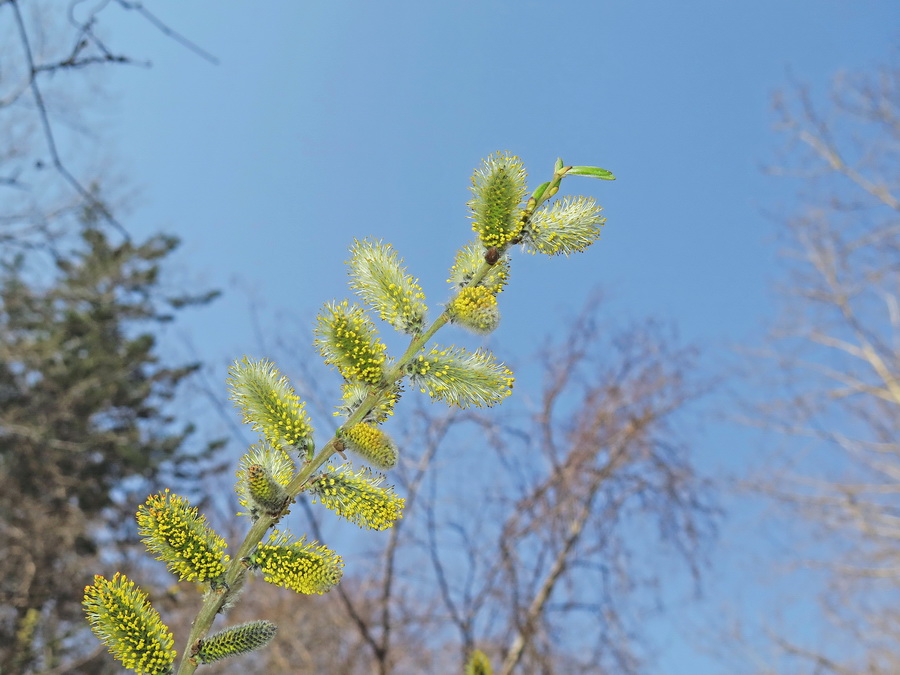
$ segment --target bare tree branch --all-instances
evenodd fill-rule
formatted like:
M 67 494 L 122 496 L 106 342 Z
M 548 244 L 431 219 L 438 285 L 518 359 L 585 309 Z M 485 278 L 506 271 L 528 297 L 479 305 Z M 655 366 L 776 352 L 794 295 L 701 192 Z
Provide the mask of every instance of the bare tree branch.
M 53 166 L 77 193 L 128 241 L 130 237 L 126 229 L 109 211 L 106 206 L 101 202 L 75 178 L 62 162 L 47 112 L 43 97 L 36 78 L 38 70 L 35 64 L 23 18 L 19 6 L 19 0 L 6 0 L 11 6 L 15 19 L 21 43 L 29 70 L 29 88 L 32 93 L 41 123 Z
M 898 672 L 900 668 L 899 631 L 891 600 L 900 590 L 900 514 L 895 499 L 900 490 L 900 287 L 900 153 L 896 152 L 900 138 L 900 71 L 893 65 L 871 73 L 844 73 L 835 78 L 829 106 L 815 101 L 807 88 L 794 83 L 789 94 L 778 95 L 774 104 L 789 146 L 784 165 L 775 174 L 800 178 L 803 189 L 797 214 L 785 220 L 787 283 L 783 286 L 785 315 L 782 329 L 773 336 L 772 374 L 765 387 L 770 403 L 759 408 L 759 424 L 785 435 L 785 446 L 766 460 L 766 473 L 754 482 L 754 489 L 781 504 L 792 527 L 806 522 L 811 554 L 799 554 L 795 564 L 824 572 L 826 580 L 817 597 L 838 634 L 853 637 L 846 653 L 807 645 L 802 638 L 776 631 L 770 637 L 790 665 L 789 671 L 842 675 L 869 675 Z
M 145 8 L 141 2 L 132 2 L 125 0 L 117 0 L 118 4 L 124 8 L 138 13 L 159 30 L 168 37 L 179 43 L 210 63 L 214 65 L 219 65 L 219 59 L 202 48 L 195 43 L 173 29 Z

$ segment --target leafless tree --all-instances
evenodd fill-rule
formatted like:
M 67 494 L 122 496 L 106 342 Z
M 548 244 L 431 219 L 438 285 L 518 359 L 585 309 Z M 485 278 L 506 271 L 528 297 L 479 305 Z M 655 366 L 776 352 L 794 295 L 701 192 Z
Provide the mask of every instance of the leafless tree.
M 547 345 L 540 356 L 546 382 L 528 410 L 450 413 L 424 402 L 401 440 L 403 466 L 391 473 L 408 500 L 405 517 L 385 537 L 365 541 L 367 548 L 347 571 L 344 580 L 325 600 L 328 609 L 293 611 L 277 618 L 281 631 L 299 638 L 275 641 L 261 657 L 269 659 L 259 672 L 338 672 L 353 674 L 458 672 L 473 647 L 488 652 L 498 673 L 639 673 L 648 657 L 640 620 L 657 610 L 665 585 L 681 572 L 691 588 L 702 565 L 702 548 L 716 520 L 710 497 L 681 440 L 688 406 L 706 389 L 695 375 L 696 354 L 673 346 L 675 339 L 659 326 L 649 322 L 609 337 L 600 326 L 600 308 L 594 303 L 572 323 L 565 340 Z M 322 621 L 340 631 L 340 644 L 320 650 L 296 644 L 302 634 L 310 637 Z M 516 391 L 524 402 L 530 393 Z
M 824 573 L 827 583 L 821 594 L 821 617 L 828 620 L 829 650 L 805 642 L 803 637 L 780 632 L 774 638 L 786 656 L 787 672 L 881 675 L 900 671 L 900 614 L 896 609 L 900 588 L 900 162 L 900 69 L 891 65 L 868 73 L 841 73 L 835 78 L 829 102 L 821 105 L 806 87 L 796 85 L 774 99 L 780 128 L 788 142 L 778 174 L 801 181 L 800 208 L 784 222 L 782 230 L 787 273 L 781 288 L 785 311 L 768 355 L 776 377 L 766 388 L 770 401 L 758 422 L 785 435 L 786 441 L 768 461 L 764 476 L 755 487 L 787 507 L 788 522 L 810 525 L 810 551 L 798 554 L 804 566 Z
M 0 245 L 22 247 L 47 246 L 83 219 L 85 210 L 127 239 L 128 233 L 117 210 L 128 199 L 122 181 L 108 169 L 113 164 L 96 118 L 106 100 L 100 78 L 105 65 L 148 66 L 148 62 L 120 47 L 108 25 L 109 15 L 119 11 L 135 16 L 203 58 L 215 62 L 215 58 L 162 21 L 139 2 L 107 0 L 101 2 L 29 0 L 0 0 L 0 127 L 4 140 L 0 153 Z
M 174 308 L 198 302 L 173 288 L 156 289 L 160 262 L 176 245 L 168 236 L 132 241 L 122 223 L 125 202 L 102 131 L 105 101 L 100 76 L 108 65 L 146 65 L 120 50 L 105 18 L 118 10 L 181 42 L 193 46 L 138 3 L 119 0 L 97 1 L 0 0 L 0 243 L 0 543 L 0 673 L 109 673 L 111 667 L 95 644 L 82 640 L 87 630 L 81 605 L 82 589 L 100 565 L 124 554 L 115 532 L 131 509 L 122 496 L 137 477 L 157 475 L 161 467 L 185 466 L 167 408 L 177 385 L 194 367 L 164 367 L 155 353 L 155 336 L 149 328 L 172 320 Z M 157 436 L 157 447 L 171 439 L 171 447 L 147 451 L 146 436 Z

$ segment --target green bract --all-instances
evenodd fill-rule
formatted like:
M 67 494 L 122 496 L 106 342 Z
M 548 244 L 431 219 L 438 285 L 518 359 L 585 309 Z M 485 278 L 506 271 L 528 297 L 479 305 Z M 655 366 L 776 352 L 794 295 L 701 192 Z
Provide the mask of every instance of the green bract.
M 598 167 L 586 166 L 572 166 L 567 173 L 569 175 L 581 175 L 594 177 L 605 180 L 615 180 L 615 176 L 609 171 Z

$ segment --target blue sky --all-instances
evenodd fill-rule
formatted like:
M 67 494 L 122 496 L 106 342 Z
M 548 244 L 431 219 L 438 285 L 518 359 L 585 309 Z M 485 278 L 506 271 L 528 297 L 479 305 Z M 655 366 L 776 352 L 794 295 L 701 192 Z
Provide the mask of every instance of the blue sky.
M 764 176 L 759 169 L 774 160 L 770 93 L 787 82 L 787 73 L 822 90 L 832 74 L 841 67 L 864 67 L 886 57 L 898 12 L 894 3 L 766 2 L 740 7 L 721 2 L 675 3 L 566 2 L 552 6 L 528 2 L 374 3 L 352 2 L 216 7 L 213 17 L 202 2 L 167 8 L 163 18 L 222 60 L 216 67 L 168 42 L 131 14 L 118 37 L 133 53 L 149 56 L 154 68 L 117 73 L 119 147 L 127 158 L 125 168 L 145 188 L 134 226 L 150 231 L 163 227 L 183 237 L 186 266 L 212 284 L 225 285 L 237 274 L 272 305 L 312 313 L 325 297 L 343 293 L 345 249 L 354 237 L 374 235 L 395 243 L 434 299 L 441 298 L 449 253 L 469 236 L 465 207 L 470 171 L 488 153 L 504 149 L 523 157 L 535 184 L 545 179 L 555 158 L 612 169 L 620 179 L 614 184 L 571 178 L 564 189 L 596 195 L 609 219 L 600 245 L 584 256 L 565 261 L 519 260 L 520 274 L 506 304 L 505 324 L 512 332 L 533 313 L 530 304 L 576 307 L 601 283 L 634 315 L 659 314 L 676 319 L 688 338 L 736 338 L 756 329 L 766 310 L 772 227 L 761 211 L 789 199 L 792 188 Z M 221 302 L 208 318 L 223 348 L 239 348 L 246 338 L 233 318 L 239 297 Z
M 534 185 L 548 178 L 557 155 L 568 163 L 599 165 L 616 173 L 617 182 L 567 178 L 562 191 L 595 196 L 609 219 L 599 244 L 569 260 L 516 256 L 496 341 L 507 354 L 524 360 L 539 339 L 601 287 L 611 296 L 611 307 L 625 319 L 654 316 L 675 322 L 685 340 L 703 344 L 713 358 L 727 358 L 731 344 L 756 341 L 776 312 L 769 286 L 778 274 L 773 240 L 777 224 L 764 214 L 790 207 L 795 184 L 766 176 L 761 169 L 777 160 L 770 95 L 794 76 L 822 97 L 835 71 L 870 67 L 889 58 L 898 35 L 900 8 L 895 1 L 772 0 L 750 3 L 715 1 L 687 2 L 414 2 L 210 3 L 194 0 L 151 7 L 161 18 L 221 60 L 214 66 L 166 39 L 133 13 L 124 13 L 110 27 L 110 45 L 153 62 L 152 69 L 118 69 L 110 76 L 114 95 L 111 134 L 124 172 L 142 191 L 129 226 L 136 233 L 166 230 L 184 239 L 178 266 L 190 283 L 226 289 L 225 297 L 187 322 L 192 340 L 203 356 L 221 365 L 260 346 L 247 305 L 258 300 L 264 335 L 284 333 L 283 313 L 309 321 L 325 300 L 346 296 L 344 260 L 351 240 L 374 235 L 395 244 L 434 305 L 446 298 L 446 271 L 454 251 L 471 237 L 465 208 L 471 171 L 487 154 L 502 149 L 522 156 Z M 678 636 L 667 639 L 660 674 L 713 672 L 708 662 Z M 712 427 L 697 453 L 713 465 L 753 450 L 726 428 Z M 517 391 L 538 385 L 537 373 L 521 372 Z M 309 341 L 307 333 L 295 336 L 300 349 Z

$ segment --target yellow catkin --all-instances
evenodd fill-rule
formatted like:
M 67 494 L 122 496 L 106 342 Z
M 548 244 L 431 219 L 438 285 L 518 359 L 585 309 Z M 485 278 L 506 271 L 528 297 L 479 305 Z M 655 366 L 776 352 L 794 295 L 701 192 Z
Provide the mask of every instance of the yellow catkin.
M 204 517 L 182 497 L 171 494 L 167 488 L 164 492 L 149 496 L 137 513 L 137 523 L 144 542 L 150 551 L 156 554 L 158 559 L 166 562 L 170 571 L 182 580 L 199 582 L 216 580 L 224 573 L 227 556 L 222 557 L 226 546 L 225 541 L 209 528 Z
M 463 288 L 449 305 L 448 310 L 455 322 L 479 334 L 489 333 L 495 329 L 499 323 L 500 317 L 497 300 L 490 290 L 482 286 Z
M 399 497 L 389 488 L 380 487 L 383 476 L 371 474 L 367 469 L 355 472 L 345 467 L 338 469 L 330 466 L 328 471 L 315 482 L 310 492 L 321 504 L 335 512 L 339 516 L 361 527 L 374 530 L 383 530 L 389 528 L 402 516 L 405 500 Z
M 173 635 L 163 623 L 157 611 L 150 605 L 147 595 L 123 574 L 116 573 L 111 581 L 99 575 L 94 577 L 94 583 L 85 588 L 83 603 L 92 631 L 108 648 L 110 652 L 125 668 L 141 675 L 159 675 L 170 672 L 177 654 L 173 647 L 174 641 Z
M 260 544 L 250 558 L 251 567 L 261 572 L 265 580 L 273 584 L 304 594 L 321 594 L 327 592 L 339 582 L 342 576 L 344 563 L 341 557 L 326 547 L 315 542 L 307 543 L 303 539 L 293 542 L 287 542 L 286 537 L 276 532 L 271 535 L 269 543 Z
M 344 430 L 343 439 L 348 448 L 357 454 L 374 467 L 382 469 L 389 469 L 397 465 L 398 453 L 396 446 L 390 437 L 376 426 L 365 423 L 359 423 Z

